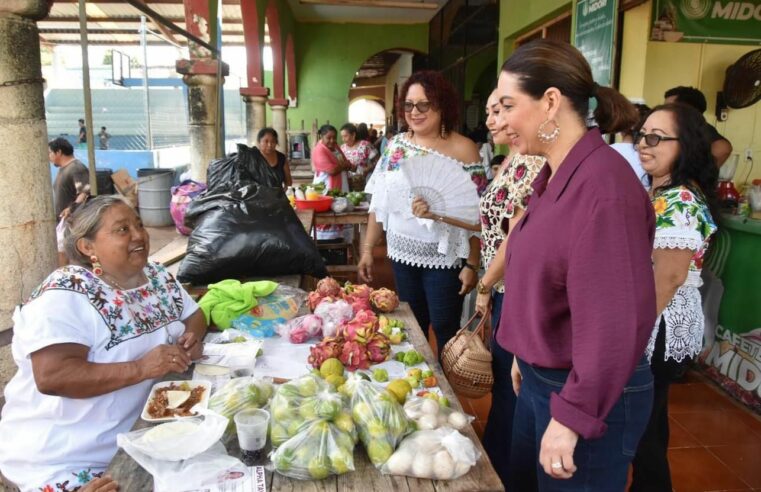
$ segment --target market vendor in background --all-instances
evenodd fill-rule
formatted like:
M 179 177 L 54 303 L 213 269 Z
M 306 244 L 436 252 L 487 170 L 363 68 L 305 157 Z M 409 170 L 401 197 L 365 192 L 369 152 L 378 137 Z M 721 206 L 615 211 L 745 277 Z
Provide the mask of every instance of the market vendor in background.
M 401 89 L 398 108 L 404 116 L 409 130 L 395 136 L 390 142 L 369 181 L 365 191 L 372 194 L 366 239 L 358 267 L 361 281 L 372 282 L 373 259 L 372 251 L 385 229 L 388 253 L 400 299 L 409 303 L 419 325 L 425 331 L 432 324 L 440 354 L 446 342 L 458 331 L 464 296 L 476 286 L 480 259 L 480 245 L 476 232 L 454 231 L 454 227 L 431 230 L 420 226 L 416 217 L 391 212 L 394 200 L 400 199 L 388 185 L 392 173 L 400 173 L 408 158 L 419 155 L 432 155 L 442 159 L 452 159 L 462 166 L 482 191 L 486 184 L 486 178 L 476 145 L 470 140 L 456 132 L 458 117 L 458 97 L 450 83 L 438 72 L 424 71 L 412 74 Z M 472 223 L 477 225 L 478 217 L 474 215 Z
M 715 204 L 718 169 L 713 163 L 710 152 L 711 144 L 703 132 L 704 121 L 700 112 L 684 104 L 669 104 L 654 108 L 635 138 L 642 165 L 652 180 L 651 194 L 656 216 L 656 231 L 652 257 L 655 277 L 657 311 L 660 315 L 653 331 L 647 350 L 654 378 L 654 398 L 651 416 L 633 462 L 633 479 L 630 491 L 656 492 L 672 490 L 668 458 L 669 429 L 668 398 L 670 384 L 682 376 L 693 359 L 703 349 L 704 319 L 700 292 L 702 264 L 712 234 L 717 230 L 710 208 Z
M 373 171 L 378 154 L 377 148 L 368 141 L 357 139 L 357 129 L 355 125 L 348 123 L 341 127 L 341 136 L 343 143 L 340 148 L 346 158 L 356 170 L 349 175 L 349 184 L 351 191 L 364 191 L 366 177 Z
M 273 128 L 265 127 L 258 132 L 257 139 L 257 147 L 260 152 L 258 158 L 262 160 L 262 164 L 266 164 L 267 166 L 275 176 L 275 180 L 280 186 L 285 188 L 292 185 L 292 180 L 290 166 L 286 155 L 278 151 L 276 148 L 278 144 L 278 134 Z
M 615 89 L 598 86 L 583 55 L 569 43 L 537 39 L 519 47 L 504 64 L 499 78 L 500 119 L 511 139 L 513 150 L 526 155 L 541 155 L 548 161 L 532 184 L 534 190 L 523 216 L 510 232 L 505 259 L 505 294 L 497 342 L 516 356 L 511 376 L 517 396 L 507 490 L 553 490 L 558 491 L 625 490 L 628 468 L 649 417 L 653 391 L 652 375 L 644 352 L 656 317 L 655 288 L 651 258 L 655 216 L 648 196 L 625 160 L 605 143 L 601 134 L 625 130 L 637 123 L 637 110 Z M 586 118 L 591 98 L 597 101 L 594 116 L 599 128 L 586 128 Z M 494 373 L 496 379 L 507 375 Z
M 332 190 L 346 192 L 350 191 L 348 180 L 348 171 L 355 171 L 355 166 L 346 158 L 337 142 L 337 130 L 333 125 L 325 124 L 318 130 L 319 141 L 311 153 L 312 168 L 315 173 L 313 183 L 324 183 L 326 192 Z M 350 240 L 351 228 L 341 225 L 317 225 L 317 239 L 323 241 L 334 241 L 341 242 L 345 240 Z
M 22 490 L 74 490 L 102 474 L 117 451 L 116 434 L 131 430 L 155 382 L 169 373 L 183 373 L 202 353 L 202 339 L 206 330 L 205 318 L 195 302 L 163 266 L 148 262 L 149 237 L 134 209 L 118 196 L 99 196 L 86 203 L 71 215 L 65 235 L 66 252 L 73 264 L 54 271 L 14 313 L 14 333 L 12 353 L 19 370 L 5 388 L 6 401 L 0 420 L 0 472 Z M 64 489 L 56 488 L 57 484 L 66 484 Z
M 726 162 L 733 150 L 731 143 L 724 137 L 720 134 L 714 126 L 706 122 L 702 116 L 707 109 L 707 104 L 705 96 L 700 90 L 693 87 L 679 86 L 667 90 L 664 94 L 664 103 L 679 103 L 688 105 L 695 109 L 700 113 L 701 119 L 710 144 L 710 152 L 717 167 L 721 167 Z

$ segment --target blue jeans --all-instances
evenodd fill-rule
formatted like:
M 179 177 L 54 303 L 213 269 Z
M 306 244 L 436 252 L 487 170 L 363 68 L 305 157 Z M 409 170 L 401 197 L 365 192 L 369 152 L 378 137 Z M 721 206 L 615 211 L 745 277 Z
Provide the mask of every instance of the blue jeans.
M 459 295 L 461 284 L 459 278 L 460 268 L 439 269 L 411 266 L 391 260 L 391 263 L 400 300 L 409 303 L 416 320 L 426 335 L 428 327 L 432 323 L 437 343 L 439 357 L 447 341 L 453 337 L 460 327 L 460 319 L 462 312 L 464 297 Z
M 515 413 L 508 490 L 523 491 L 623 491 L 626 487 L 628 467 L 634 456 L 640 439 L 648 423 L 653 399 L 653 378 L 648 361 L 643 357 L 628 381 L 620 398 L 606 418 L 607 431 L 601 438 L 589 440 L 579 437 L 573 456 L 577 470 L 569 480 L 554 479 L 545 473 L 538 460 L 540 442 L 550 420 L 549 402 L 551 393 L 560 392 L 570 371 L 533 367 L 518 359 L 523 379 Z
M 487 454 L 502 482 L 506 485 L 509 477 L 510 451 L 512 436 L 513 419 L 516 403 L 516 396 L 513 390 L 511 377 L 510 373 L 513 361 L 513 354 L 501 347 L 495 339 L 501 312 L 503 294 L 494 292 L 492 299 L 492 329 L 491 348 L 493 360 L 492 365 L 494 377 L 494 385 L 492 391 L 492 402 L 482 442 Z

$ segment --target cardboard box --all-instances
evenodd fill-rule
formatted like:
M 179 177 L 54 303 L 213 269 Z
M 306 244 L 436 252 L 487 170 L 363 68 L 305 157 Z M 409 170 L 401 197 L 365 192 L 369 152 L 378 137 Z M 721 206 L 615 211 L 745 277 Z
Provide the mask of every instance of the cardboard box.
M 128 171 L 124 169 L 121 169 L 111 175 L 115 188 L 133 207 L 137 207 L 138 203 L 137 182 L 129 175 Z

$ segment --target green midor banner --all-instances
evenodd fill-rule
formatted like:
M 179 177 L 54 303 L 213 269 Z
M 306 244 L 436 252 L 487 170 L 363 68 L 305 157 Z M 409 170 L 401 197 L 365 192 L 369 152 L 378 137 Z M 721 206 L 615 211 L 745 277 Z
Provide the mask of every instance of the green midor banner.
M 655 41 L 730 44 L 761 44 L 761 0 L 741 1 L 713 0 L 653 0 L 653 22 L 650 39 Z
M 608 86 L 612 85 L 614 56 L 614 46 L 617 20 L 618 4 L 617 0 L 578 0 L 575 6 L 575 14 L 573 18 L 574 26 L 574 45 L 582 52 L 592 68 L 594 79 L 598 84 Z

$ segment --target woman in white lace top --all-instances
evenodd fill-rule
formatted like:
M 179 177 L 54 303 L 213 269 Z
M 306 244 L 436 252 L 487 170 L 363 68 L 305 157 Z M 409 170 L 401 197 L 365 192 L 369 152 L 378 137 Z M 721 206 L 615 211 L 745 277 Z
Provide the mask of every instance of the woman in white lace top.
M 670 383 L 682 375 L 690 361 L 700 352 L 702 346 L 704 322 L 699 291 L 703 259 L 716 227 L 709 207 L 714 201 L 718 173 L 710 152 L 710 143 L 703 133 L 704 119 L 699 112 L 685 105 L 670 104 L 654 108 L 634 139 L 643 167 L 652 180 L 651 194 L 656 216 L 656 229 L 653 255 L 658 319 L 647 349 L 654 378 L 654 396 L 652 413 L 645 433 L 642 437 L 633 464 L 633 482 L 630 491 L 672 491 L 667 454 L 669 435 L 668 410 L 668 393 Z
M 362 281 L 371 282 L 373 264 L 372 249 L 385 229 L 388 250 L 400 299 L 409 303 L 418 323 L 424 331 L 432 324 L 439 350 L 457 331 L 462 310 L 463 296 L 475 287 L 480 256 L 479 238 L 476 233 L 458 227 L 441 217 L 429 228 L 421 225 L 409 210 L 397 210 L 402 198 L 398 187 L 400 171 L 412 156 L 424 156 L 428 159 L 440 159 L 457 162 L 469 174 L 480 192 L 486 187 L 487 182 L 476 144 L 454 131 L 457 123 L 457 98 L 453 88 L 438 72 L 425 71 L 414 73 L 407 81 L 400 92 L 399 107 L 410 130 L 398 135 L 388 144 L 365 190 L 372 195 L 367 233 L 359 265 L 359 274 Z M 478 218 L 475 212 L 471 222 L 476 225 Z

